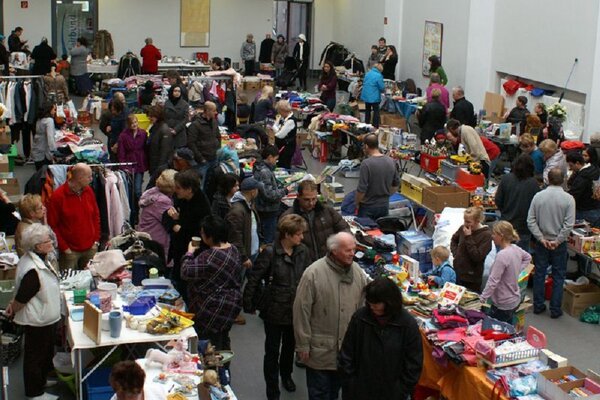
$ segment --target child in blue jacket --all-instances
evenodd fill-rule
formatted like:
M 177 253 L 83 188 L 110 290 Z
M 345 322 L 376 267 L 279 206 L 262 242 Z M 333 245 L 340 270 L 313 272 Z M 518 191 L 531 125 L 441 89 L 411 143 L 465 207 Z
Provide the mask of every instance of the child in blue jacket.
M 432 249 L 431 253 L 432 262 L 434 267 L 428 277 L 428 283 L 433 283 L 438 287 L 443 287 L 446 282 L 456 283 L 456 274 L 452 266 L 449 262 L 450 251 L 445 247 L 441 246 L 437 246 Z

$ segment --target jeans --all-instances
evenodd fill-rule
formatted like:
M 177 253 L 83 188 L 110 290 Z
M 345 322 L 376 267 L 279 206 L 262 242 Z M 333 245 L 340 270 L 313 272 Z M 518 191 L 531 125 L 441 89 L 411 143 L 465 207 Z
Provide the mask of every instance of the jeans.
M 509 310 L 504 310 L 498 309 L 495 305 L 491 305 L 491 306 L 487 314 L 490 317 L 498 320 L 504 322 L 511 324 L 513 323 L 514 313 L 515 313 L 515 309 Z
M 600 227 L 600 209 L 591 209 L 593 210 L 577 211 L 576 212 L 576 219 L 578 220 L 583 219 L 590 223 L 591 227 Z
M 266 386 L 267 399 L 278 399 L 280 395 L 279 384 L 279 375 L 284 379 L 291 377 L 293 369 L 295 342 L 293 325 L 282 325 L 272 324 L 265 321 L 264 325 L 265 333 L 265 351 L 263 369 Z
M 254 60 L 246 60 L 244 63 L 245 68 L 244 75 L 245 76 L 254 76 L 255 62 Z
M 131 205 L 131 209 L 130 222 L 132 226 L 136 226 L 138 219 L 138 207 L 139 209 L 138 203 L 140 198 L 142 194 L 142 188 L 144 173 L 134 173 L 134 200 Z
M 212 173 L 214 168 L 217 164 L 217 160 L 211 160 L 213 161 L 208 161 L 203 164 L 200 165 L 200 164 L 196 166 L 196 169 L 200 176 L 201 180 L 201 188 L 204 192 L 208 181 L 208 176 Z
M 518 233 L 520 238 L 516 243 L 516 245 L 525 251 L 529 253 L 531 253 L 531 237 L 532 237 L 531 233 Z
M 373 112 L 373 118 L 372 125 L 376 128 L 378 128 L 380 124 L 380 104 L 378 103 L 365 103 L 365 120 L 364 122 L 368 124 L 371 123 L 371 109 Z
M 359 208 L 358 215 L 360 217 L 366 217 L 370 218 L 375 221 L 379 218 L 387 216 L 389 213 L 389 206 L 377 207 L 373 207 L 361 205 Z
M 330 111 L 331 112 L 333 113 L 336 105 L 336 98 L 331 98 L 327 100 L 326 99 L 325 104 Z
M 487 175 L 487 179 L 489 179 L 492 175 L 493 174 L 498 163 L 500 158 L 499 156 L 495 159 L 491 161 L 489 171 Z
M 49 372 L 54 370 L 54 368 L 52 360 L 54 356 L 54 343 L 57 323 L 51 325 L 39 327 L 29 326 L 24 326 L 23 374 L 23 378 L 25 390 L 25 396 L 30 397 L 41 396 L 44 392 L 44 387 Z
M 269 244 L 273 243 L 275 235 L 277 224 L 277 212 L 259 212 L 260 222 L 262 231 L 263 239 L 263 244 Z
M 339 374 L 337 371 L 329 370 L 317 370 L 307 367 L 306 368 L 306 377 L 309 400 L 337 400 L 341 386 L 341 379 Z
M 554 250 L 546 249 L 541 243 L 536 242 L 534 246 L 534 261 L 535 267 L 533 281 L 534 307 L 534 311 L 542 310 L 545 306 L 545 284 L 546 272 L 549 265 L 552 265 L 552 276 L 553 280 L 552 293 L 550 304 L 550 314 L 558 316 L 562 314 L 561 308 L 563 292 L 563 286 L 566 273 L 567 261 L 567 245 L 565 241 Z

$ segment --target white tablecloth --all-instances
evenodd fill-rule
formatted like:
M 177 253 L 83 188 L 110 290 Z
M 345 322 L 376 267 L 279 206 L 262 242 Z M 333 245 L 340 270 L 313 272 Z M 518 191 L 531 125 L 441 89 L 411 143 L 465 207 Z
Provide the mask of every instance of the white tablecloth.
M 118 65 L 114 65 L 94 64 L 89 64 L 87 65 L 88 73 L 89 73 L 95 74 L 93 73 L 100 74 L 115 74 L 116 76 L 118 69 Z

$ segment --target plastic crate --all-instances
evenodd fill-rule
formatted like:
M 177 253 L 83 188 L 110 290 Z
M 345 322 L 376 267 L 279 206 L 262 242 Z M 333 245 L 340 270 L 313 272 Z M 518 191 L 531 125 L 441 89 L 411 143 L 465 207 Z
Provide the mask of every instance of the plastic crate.
M 138 123 L 139 128 L 144 130 L 147 132 L 149 127 L 150 127 L 151 122 L 149 118 L 146 114 L 133 114 L 137 117 Z
M 15 159 L 18 155 L 17 146 L 13 144 L 10 149 L 9 153 L 7 153 L 9 164 L 9 172 L 13 172 L 14 171 L 15 163 Z
M 461 169 L 461 166 L 453 163 L 453 162 L 446 160 L 442 160 L 440 163 L 441 170 L 441 174 L 443 177 L 452 181 L 455 181 L 459 169 Z
M 439 170 L 441 161 L 446 159 L 446 156 L 433 156 L 425 153 L 421 153 L 420 165 L 422 169 L 426 171 L 426 172 L 435 173 Z
M 458 168 L 456 176 L 456 181 L 459 186 L 466 190 L 470 191 L 474 191 L 479 187 L 485 187 L 485 176 L 482 174 L 474 175 L 468 172 L 467 170 Z
M 111 368 L 97 368 L 83 383 L 84 390 L 83 388 L 84 395 L 87 400 L 110 400 L 115 393 L 109 383 L 109 379 L 111 371 Z M 87 374 L 87 370 L 83 375 Z

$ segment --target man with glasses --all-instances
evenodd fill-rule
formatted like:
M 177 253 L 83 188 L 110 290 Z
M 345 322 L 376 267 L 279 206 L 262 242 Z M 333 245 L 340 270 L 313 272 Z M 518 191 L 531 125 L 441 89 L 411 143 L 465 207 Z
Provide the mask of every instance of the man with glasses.
M 328 237 L 334 234 L 345 231 L 349 232 L 348 225 L 338 212 L 331 207 L 318 201 L 318 192 L 316 183 L 311 180 L 304 180 L 298 186 L 298 197 L 294 202 L 293 207 L 287 210 L 281 217 L 290 214 L 296 214 L 301 216 L 306 220 L 308 229 L 304 232 L 303 243 L 309 248 L 310 256 L 310 261 L 313 262 L 325 256 L 327 252 L 326 243 Z

